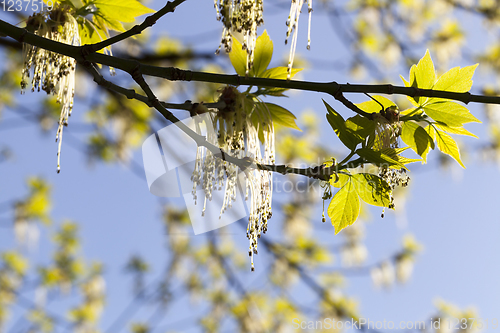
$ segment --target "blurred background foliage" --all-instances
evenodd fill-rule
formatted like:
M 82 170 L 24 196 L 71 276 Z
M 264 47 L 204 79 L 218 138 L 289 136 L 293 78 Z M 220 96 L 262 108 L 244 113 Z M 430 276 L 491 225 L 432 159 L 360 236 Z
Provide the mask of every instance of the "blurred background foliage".
M 187 296 L 192 305 L 185 316 L 176 315 L 174 319 L 189 318 L 181 324 L 190 329 L 208 332 L 232 331 L 249 332 L 288 332 L 294 318 L 350 320 L 362 317 L 358 302 L 344 290 L 353 275 L 372 279 L 374 287 L 388 289 L 409 280 L 422 247 L 410 234 L 404 237 L 392 255 L 367 265 L 368 249 L 364 242 L 373 211 L 363 207 L 360 221 L 344 230 L 332 243 L 318 238 L 315 231 L 321 220 L 316 208 L 321 195 L 306 188 L 318 185 L 295 176 L 288 176 L 294 190 L 275 197 L 274 231 L 262 238 L 255 275 L 261 282 L 249 289 L 245 287 L 249 274 L 247 252 L 242 249 L 246 221 L 239 221 L 239 233 L 227 233 L 217 230 L 193 238 L 187 212 L 163 199 L 157 201 L 161 209 L 167 259 L 159 277 L 151 279 L 150 259 L 137 254 L 122 257 L 123 272 L 132 277 L 132 289 L 122 291 L 130 295 L 131 303 L 112 313 L 119 314 L 108 327 L 101 327 L 100 319 L 106 308 L 106 285 L 103 276 L 107 264 L 86 259 L 80 249 L 79 222 L 54 220 L 52 216 L 52 186 L 44 178 L 31 176 L 27 179 L 24 195 L 0 202 L 1 222 L 18 242 L 11 248 L 0 247 L 0 332 L 112 332 L 127 331 L 136 333 L 184 331 L 184 327 L 163 325 L 168 308 L 173 308 Z M 354 82 L 385 83 L 396 74 L 407 74 L 399 69 L 416 63 L 427 47 L 431 50 L 438 73 L 446 71 L 459 59 L 480 64 L 481 85 L 473 87 L 484 94 L 500 95 L 500 40 L 498 36 L 500 24 L 500 2 L 493 0 L 358 0 L 346 1 L 318 0 L 314 2 L 314 13 L 323 13 L 330 22 L 329 33 L 336 35 L 350 54 L 339 62 L 334 54 L 329 65 L 348 74 Z M 67 142 L 87 158 L 90 164 L 123 164 L 138 177 L 145 177 L 137 152 L 145 138 L 168 124 L 160 114 L 140 103 L 94 85 L 85 71 L 77 71 L 76 103 L 82 115 L 70 123 L 67 134 L 71 139 Z M 21 75 L 21 45 L 9 39 L 0 38 L 2 62 L 0 76 L 0 133 L 17 128 L 20 134 L 28 123 L 31 130 L 53 135 L 57 126 L 60 108 L 52 96 L 41 96 L 33 108 L 25 107 L 24 96 L 19 95 Z M 202 52 L 181 40 L 169 37 L 168 31 L 147 32 L 112 47 L 114 55 L 160 66 L 169 66 L 215 73 L 232 73 L 232 68 L 226 56 L 215 57 L 214 52 Z M 302 132 L 277 128 L 277 164 L 310 164 L 337 156 L 336 146 L 319 136 L 322 119 L 306 109 L 299 121 Z M 467 161 L 475 159 L 496 163 L 500 162 L 500 110 L 498 105 L 484 105 L 485 129 L 478 145 L 463 144 L 460 148 Z M 161 101 L 212 103 L 216 98 L 221 85 L 198 83 L 181 84 L 152 78 L 149 82 Z M 444 301 L 437 301 L 431 318 L 476 317 L 475 309 L 461 309 Z M 52 238 L 53 252 L 50 258 L 34 262 L 27 259 L 30 248 L 35 248 L 40 235 Z M 476 17 L 483 25 L 473 28 L 476 35 L 486 30 L 484 38 L 473 43 L 466 42 L 466 32 L 472 28 L 463 24 L 467 15 Z M 17 153 L 3 143 L 0 135 L 0 164 L 6 169 Z M 289 3 L 285 1 L 265 0 L 266 9 L 281 13 L 284 21 Z M 31 13 L 3 12 L 2 19 L 19 23 Z M 307 54 L 298 55 L 295 68 L 321 66 L 321 62 L 307 61 Z M 438 155 L 438 167 L 450 169 L 450 158 Z M 396 203 L 404 202 L 410 188 L 396 193 Z M 137 88 L 122 75 L 113 80 L 123 85 Z M 402 110 L 409 105 L 405 98 L 394 97 Z M 315 297 L 305 303 L 301 297 L 304 293 Z M 186 111 L 176 111 L 180 118 L 189 116 Z M 313 34 L 313 44 L 324 42 Z M 142 307 L 147 314 L 135 316 Z M 157 3 L 148 3 L 151 8 L 160 8 Z M 55 300 L 68 299 L 54 307 Z M 479 329 L 476 325 L 462 331 Z

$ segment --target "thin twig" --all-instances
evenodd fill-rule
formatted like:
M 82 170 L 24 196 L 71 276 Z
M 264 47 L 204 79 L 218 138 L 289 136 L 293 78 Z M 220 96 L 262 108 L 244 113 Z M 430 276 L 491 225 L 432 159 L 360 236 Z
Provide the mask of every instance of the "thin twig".
M 166 5 L 160 10 L 153 14 L 149 16 L 144 20 L 142 24 L 136 25 L 130 29 L 122 33 L 112 37 L 100 42 L 93 44 L 88 44 L 84 46 L 85 52 L 96 52 L 102 49 L 117 43 L 130 37 L 139 34 L 143 31 L 149 27 L 153 26 L 156 22 L 160 18 L 168 13 L 174 12 L 175 8 L 187 0 L 176 0 L 172 2 L 168 1 Z

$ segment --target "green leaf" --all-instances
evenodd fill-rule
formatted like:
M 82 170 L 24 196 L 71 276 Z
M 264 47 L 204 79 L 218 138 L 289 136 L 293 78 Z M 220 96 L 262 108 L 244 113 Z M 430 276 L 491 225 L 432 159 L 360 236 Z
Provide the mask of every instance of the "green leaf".
M 376 175 L 368 173 L 360 173 L 352 176 L 351 182 L 353 183 L 357 193 L 361 198 L 365 202 L 372 205 L 377 206 L 384 207 L 388 207 L 391 202 L 390 196 L 391 192 L 390 186 L 381 178 Z
M 287 77 L 287 67 L 275 67 L 266 70 L 258 76 L 264 78 L 285 80 Z M 289 89 L 283 88 L 265 88 L 261 93 L 262 95 L 279 96 L 285 96 L 283 93 Z M 292 79 L 296 74 L 303 69 L 299 69 L 293 68 L 291 74 Z
M 328 121 L 335 132 L 344 145 L 353 151 L 360 142 L 346 127 L 345 121 L 342 116 L 335 111 L 330 105 L 323 100 L 324 104 L 328 111 L 326 116 Z
M 113 30 L 120 32 L 124 32 L 125 28 L 123 27 L 122 23 L 117 20 L 106 18 L 101 12 L 97 12 L 93 17 L 92 19 L 95 25 L 100 29 L 104 31 L 108 31 L 108 29 Z
M 407 158 L 403 156 L 397 156 L 397 161 L 405 165 L 411 163 L 423 161 L 420 159 L 415 159 Z M 408 148 L 407 146 L 406 148 Z
M 337 234 L 344 228 L 353 224 L 356 220 L 360 211 L 360 204 L 359 197 L 352 182 L 350 180 L 335 194 L 330 203 L 328 209 L 328 215 L 330 218 L 335 229 L 335 234 Z
M 151 13 L 155 11 L 143 5 L 137 0 L 122 0 L 118 1 L 114 0 L 96 0 L 92 2 L 99 10 L 100 14 L 103 16 L 106 21 L 113 21 L 115 20 L 121 22 L 133 22 L 135 18 L 144 14 Z
M 330 182 L 331 185 L 337 188 L 342 188 L 349 180 L 351 176 L 352 175 L 347 175 L 342 173 L 338 173 L 338 181 L 335 182 L 336 178 L 335 175 L 332 175 Z
M 269 96 L 282 97 L 289 97 L 283 93 L 289 89 L 281 88 L 271 88 L 269 89 L 264 89 L 259 92 L 259 95 Z
M 369 119 L 360 115 L 356 115 L 351 117 L 346 120 L 345 125 L 346 129 L 352 133 L 356 137 L 357 137 L 360 142 L 364 141 L 369 135 L 375 132 L 376 125 L 375 121 Z
M 401 137 L 404 142 L 413 149 L 416 153 L 422 157 L 424 164 L 426 161 L 426 157 L 430 149 L 430 148 L 434 149 L 434 141 L 425 130 L 425 129 L 416 123 L 412 121 L 407 121 L 403 123 L 402 129 L 402 133 Z
M 232 38 L 232 45 L 230 53 L 229 51 L 229 56 L 231 63 L 233 66 L 237 74 L 241 76 L 245 76 L 246 72 L 247 55 L 246 51 L 242 50 L 242 46 L 240 42 L 235 38 Z
M 453 68 L 437 78 L 432 60 L 428 50 L 424 56 L 417 65 L 412 66 L 410 70 L 410 75 L 409 82 L 401 77 L 405 85 L 415 87 L 422 89 L 429 89 L 462 93 L 469 91 L 472 86 L 472 77 L 478 64 L 462 68 L 458 67 Z M 416 98 L 408 97 L 411 103 L 417 106 L 422 106 L 426 114 L 434 120 L 450 128 L 455 128 L 458 132 L 464 124 L 470 122 L 480 122 L 477 118 L 473 116 L 467 108 L 457 103 L 441 98 L 415 97 Z M 425 159 L 427 151 L 423 149 L 421 156 Z M 407 135 L 405 139 L 410 140 L 410 136 Z M 470 133 L 463 129 L 466 133 Z
M 267 108 L 264 103 L 260 102 L 256 102 L 248 96 L 242 100 L 244 109 L 247 110 L 251 110 L 251 118 L 252 122 L 257 129 L 258 127 L 258 136 L 260 140 L 263 144 L 265 140 L 264 133 L 264 128 L 269 129 L 269 127 L 272 122 L 270 114 Z
M 451 69 L 439 77 L 433 88 L 435 90 L 439 90 L 455 92 L 467 92 L 471 89 L 473 82 L 472 77 L 478 64 L 475 65 L 464 67 L 463 68 L 457 67 Z
M 275 79 L 279 79 L 283 80 L 287 78 L 287 67 L 279 66 L 280 67 L 276 67 L 265 70 L 259 77 L 266 78 Z M 300 68 L 293 68 L 291 73 L 291 77 L 293 78 L 295 74 L 304 69 Z M 277 88 L 280 89 L 285 89 L 283 88 Z
M 467 108 L 457 103 L 439 99 L 439 101 L 427 104 L 424 105 L 424 112 L 434 120 L 441 122 L 451 127 L 461 127 L 464 123 L 473 122 L 481 122 L 477 118 L 473 116 Z
M 267 69 L 272 58 L 273 50 L 273 43 L 266 30 L 257 38 L 254 53 L 253 67 L 249 70 L 249 76 L 278 79 L 285 79 L 287 76 L 286 67 L 279 67 Z M 230 60 L 238 75 L 242 76 L 246 75 L 247 57 L 247 52 L 242 49 L 242 45 L 237 39 L 233 37 L 231 51 L 229 55 Z M 265 95 L 283 96 L 282 92 L 287 89 L 281 88 L 269 88 L 271 89 L 266 89 L 260 94 Z M 296 69 L 292 71 L 292 76 L 295 74 L 302 69 Z
M 427 50 L 423 58 L 420 59 L 417 65 L 413 65 L 410 70 L 409 81 L 406 81 L 401 75 L 401 77 L 406 87 L 416 87 L 422 89 L 431 89 L 436 81 L 436 75 L 434 66 L 428 50 Z M 409 101 L 416 106 L 422 105 L 424 103 L 428 100 L 428 97 L 413 97 L 407 96 Z
M 356 153 L 370 163 L 379 166 L 388 166 L 392 168 L 402 168 L 406 169 L 405 164 L 421 161 L 420 159 L 410 159 L 399 155 L 400 153 L 409 148 L 408 146 L 404 148 L 387 148 L 380 150 L 373 150 L 369 148 L 363 148 L 356 150 Z
M 403 111 L 400 111 L 400 120 L 401 120 L 405 121 L 402 119 L 412 116 L 417 116 L 422 114 L 423 112 L 422 107 L 418 107 L 420 108 L 410 108 Z
M 296 116 L 286 109 L 278 105 L 271 103 L 264 103 L 267 109 L 271 116 L 273 122 L 283 126 L 295 129 L 301 131 L 301 129 L 295 124 Z
M 470 132 L 465 129 L 466 128 L 460 127 L 451 127 L 441 123 L 437 122 L 438 123 L 433 123 L 434 127 L 448 133 L 454 134 L 472 136 L 470 137 L 478 138 L 477 136 Z
M 253 110 L 251 117 L 253 123 L 258 130 L 259 140 L 263 143 L 265 138 L 264 135 L 264 129 L 269 127 L 271 123 L 276 126 L 283 126 L 296 129 L 300 131 L 302 130 L 296 125 L 295 121 L 296 117 L 289 111 L 278 105 L 270 103 L 256 102 L 248 97 L 244 99 L 246 106 L 244 107 L 248 110 L 254 109 Z
M 88 44 L 98 43 L 107 38 L 107 33 L 95 24 L 88 20 L 84 18 L 81 19 L 83 20 L 78 22 L 79 30 L 79 35 L 81 39 L 81 45 Z M 104 53 L 104 50 L 99 50 L 100 53 Z
M 410 82 L 411 86 L 420 88 L 421 89 L 432 89 L 437 78 L 436 75 L 434 65 L 430 56 L 429 50 L 427 50 L 423 58 L 421 58 L 417 65 L 412 66 L 411 70 L 415 71 L 414 72 L 414 77 L 410 77 Z
M 371 100 L 360 103 L 355 104 L 357 107 L 366 112 L 371 113 L 380 113 L 382 108 L 376 101 L 369 99 Z M 397 105 L 394 102 L 388 99 L 383 96 L 377 95 L 371 96 L 379 102 L 379 103 L 383 105 L 384 109 L 384 110 L 388 107 Z
M 410 148 L 408 147 L 405 147 L 401 148 L 387 148 L 380 150 L 383 153 L 387 155 L 396 160 L 403 159 L 405 159 L 404 157 L 400 156 L 401 153 L 406 150 Z M 416 161 L 420 161 L 420 159 L 406 159 L 408 160 Z
M 401 74 L 400 77 L 402 80 L 405 86 L 406 87 L 410 87 L 410 82 L 408 81 L 406 81 L 406 80 Z M 410 80 L 411 82 L 411 77 L 410 76 Z
M 464 169 L 465 167 L 460 158 L 460 154 L 459 149 L 457 144 L 453 138 L 445 132 L 434 129 L 437 145 L 439 150 L 455 159 Z
M 267 68 L 271 60 L 273 52 L 273 43 L 269 37 L 266 30 L 264 30 L 263 34 L 258 37 L 256 41 L 256 44 L 254 52 L 254 56 L 253 67 L 250 72 L 250 76 L 260 76 Z
M 367 148 L 362 148 L 357 150 L 356 149 L 356 153 L 370 163 L 379 166 L 387 166 L 401 168 L 406 168 L 403 164 L 394 159 L 386 153 L 385 154 L 382 150 L 378 151 Z M 389 154 L 392 155 L 394 154 Z

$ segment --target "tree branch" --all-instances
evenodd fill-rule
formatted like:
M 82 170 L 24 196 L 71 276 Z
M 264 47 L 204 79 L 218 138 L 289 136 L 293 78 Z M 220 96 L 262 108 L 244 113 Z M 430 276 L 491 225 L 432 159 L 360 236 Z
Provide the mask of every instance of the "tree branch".
M 132 89 L 127 89 L 110 82 L 103 77 L 92 64 L 85 62 L 84 65 L 94 78 L 94 81 L 99 85 L 124 95 L 128 98 L 138 100 L 146 104 L 151 107 L 155 107 L 165 118 L 180 128 L 183 132 L 189 136 L 200 146 L 206 147 L 212 154 L 238 166 L 244 170 L 252 167 L 267 171 L 277 172 L 283 174 L 296 174 L 306 176 L 310 178 L 328 181 L 332 175 L 343 169 L 347 168 L 347 166 L 338 166 L 326 167 L 320 166 L 307 168 L 303 169 L 290 167 L 286 165 L 270 165 L 255 163 L 248 158 L 238 159 L 226 153 L 221 149 L 206 141 L 205 137 L 198 134 L 182 122 L 164 107 L 166 103 L 160 103 L 145 81 L 141 82 L 141 75 L 137 73 L 134 74 L 135 78 L 148 95 L 148 97 L 138 94 Z M 190 102 L 185 103 L 187 106 Z
M 459 93 L 407 87 L 394 86 L 390 84 L 380 85 L 365 85 L 339 84 L 333 81 L 325 83 L 316 82 L 272 79 L 189 71 L 171 67 L 161 67 L 146 65 L 136 61 L 119 58 L 94 52 L 87 55 L 89 44 L 82 47 L 73 46 L 53 41 L 39 36 L 0 20 L 0 31 L 20 42 L 26 43 L 74 58 L 85 66 L 92 74 L 95 82 L 107 88 L 118 92 L 130 99 L 134 98 L 143 102 L 151 107 L 155 107 L 164 117 L 172 122 L 193 139 L 200 146 L 206 147 L 212 154 L 238 166 L 244 170 L 252 166 L 253 162 L 250 158 L 239 159 L 227 154 L 223 150 L 208 142 L 205 138 L 192 130 L 166 109 L 166 103 L 161 103 L 156 97 L 144 79 L 143 75 L 163 78 L 174 81 L 195 81 L 228 84 L 237 86 L 244 85 L 281 88 L 323 92 L 331 95 L 353 111 L 370 119 L 372 115 L 360 109 L 343 96 L 343 92 L 354 93 L 371 93 L 400 94 L 415 97 L 419 96 L 443 98 L 457 100 L 467 103 L 472 102 L 500 104 L 500 97 L 496 96 L 473 95 L 469 93 Z M 257 163 L 255 167 L 261 170 L 277 172 L 284 174 L 292 173 L 306 176 L 312 178 L 328 181 L 331 175 L 348 166 L 335 166 L 326 168 L 322 166 L 303 169 L 293 168 L 283 165 L 262 165 Z M 137 94 L 134 90 L 121 87 L 106 80 L 93 66 L 94 62 L 117 68 L 129 73 L 145 92 L 148 97 Z M 149 17 L 157 19 L 173 8 L 171 3 L 165 6 L 162 10 Z M 144 23 L 134 30 L 138 33 L 154 22 L 146 19 Z M 129 29 L 129 35 L 121 34 L 122 38 L 135 33 Z M 181 3 L 186 0 L 179 0 L 173 4 Z
M 460 101 L 466 104 L 472 102 L 490 104 L 500 104 L 500 96 L 475 95 L 468 92 L 463 93 L 426 89 L 411 87 L 395 86 L 391 84 L 371 85 L 349 84 L 340 84 L 334 81 L 330 82 L 316 82 L 292 80 L 284 80 L 209 73 L 184 70 L 172 67 L 161 67 L 141 64 L 135 61 L 115 57 L 98 53 L 85 54 L 84 47 L 73 46 L 57 42 L 41 37 L 29 32 L 25 29 L 19 28 L 0 19 L 0 32 L 19 41 L 71 57 L 80 62 L 87 61 L 101 64 L 120 69 L 131 74 L 137 67 L 143 75 L 163 78 L 173 81 L 194 81 L 227 84 L 236 86 L 243 85 L 283 88 L 326 93 L 334 97 L 340 93 L 369 93 L 396 94 L 414 97 L 434 97 Z

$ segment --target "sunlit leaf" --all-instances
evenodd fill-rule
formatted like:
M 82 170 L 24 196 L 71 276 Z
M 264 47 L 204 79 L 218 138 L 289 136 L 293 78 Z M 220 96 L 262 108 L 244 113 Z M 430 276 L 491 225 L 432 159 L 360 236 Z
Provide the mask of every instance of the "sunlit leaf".
M 273 123 L 270 111 L 266 104 L 267 103 L 257 102 L 250 98 L 244 98 L 243 101 L 245 110 L 254 110 L 251 114 L 251 119 L 255 127 L 258 128 L 258 136 L 261 143 L 265 143 L 264 129 L 270 129 L 270 125 Z
M 383 96 L 377 95 L 373 95 L 375 96 L 371 96 L 377 101 L 375 101 L 371 99 L 367 101 L 360 103 L 355 104 L 357 107 L 364 111 L 368 113 L 379 113 L 382 111 L 382 107 L 379 105 L 382 104 L 384 110 L 388 107 L 397 105 L 394 102 L 387 98 Z M 375 102 L 378 101 L 379 103 Z
M 281 67 L 278 67 L 270 68 L 264 71 L 260 76 L 260 77 L 265 78 L 275 79 L 279 79 L 283 80 L 287 78 L 287 67 L 279 66 Z M 291 74 L 292 79 L 294 75 L 304 69 L 300 68 L 293 68 Z M 276 89 L 280 89 L 282 88 L 278 88 Z
M 406 80 L 401 74 L 400 77 L 402 80 L 405 86 L 406 87 L 410 87 L 410 82 Z M 411 73 L 410 75 L 410 80 L 411 82 Z
M 467 92 L 471 89 L 473 82 L 472 77 L 478 64 L 475 65 L 464 67 L 463 68 L 457 67 L 451 69 L 439 77 L 433 88 L 435 90 L 439 90 L 455 92 Z
M 344 186 L 349 180 L 351 176 L 352 175 L 341 174 L 343 173 L 338 173 L 338 179 L 336 182 L 336 178 L 334 174 L 330 180 L 330 184 L 335 187 L 338 188 L 340 188 Z
M 246 73 L 247 54 L 246 51 L 242 50 L 242 46 L 240 42 L 235 38 L 232 38 L 232 45 L 231 50 L 229 53 L 229 58 L 237 74 L 243 77 Z
M 435 130 L 435 134 L 437 145 L 439 150 L 455 159 L 464 169 L 465 167 L 460 158 L 460 154 L 458 146 L 454 139 L 448 134 L 443 131 Z
M 273 52 L 273 43 L 269 37 L 265 29 L 264 32 L 257 38 L 255 47 L 254 52 L 254 56 L 253 67 L 250 72 L 250 76 L 260 76 L 267 68 L 271 60 Z
M 411 67 L 409 82 L 402 78 L 405 85 L 415 87 L 422 89 L 431 89 L 461 93 L 469 91 L 472 86 L 472 77 L 478 64 L 462 68 L 455 67 L 445 73 L 438 78 L 436 76 L 433 63 L 428 50 L 425 55 L 417 65 Z M 457 103 L 441 98 L 421 98 L 417 97 L 413 98 L 409 97 L 409 100 L 416 106 L 422 108 L 425 114 L 440 124 L 442 131 L 451 133 L 475 136 L 463 128 L 463 124 L 470 122 L 480 122 L 466 107 Z M 412 125 L 406 123 L 403 127 L 403 140 L 413 148 L 425 160 L 429 149 L 426 143 L 428 140 L 423 131 Z M 438 144 L 461 164 L 457 147 L 457 152 L 455 152 L 456 143 L 447 135 L 438 138 Z M 428 127 L 424 130 L 434 141 L 434 133 L 432 127 Z M 412 109 L 403 115 L 413 113 Z
M 346 129 L 352 133 L 360 142 L 364 141 L 369 135 L 375 132 L 376 125 L 375 121 L 369 119 L 360 115 L 355 115 L 355 116 L 348 118 L 345 123 Z
M 403 116 L 411 116 L 415 115 L 420 114 L 424 111 L 420 108 L 410 108 L 402 111 L 400 111 L 400 115 Z
M 407 158 L 403 156 L 397 156 L 396 160 L 401 163 L 405 165 L 411 163 L 419 162 L 423 161 L 421 159 L 417 159 Z
M 79 35 L 81 39 L 81 43 L 82 45 L 86 44 L 90 44 L 97 43 L 101 41 L 107 37 L 106 32 L 90 21 L 84 18 L 79 24 Z
M 426 158 L 430 148 L 434 149 L 434 141 L 425 130 L 425 129 L 416 123 L 412 121 L 405 121 L 402 126 L 402 132 L 401 136 L 402 140 L 418 154 L 422 157 L 424 163 L 426 162 Z
M 479 138 L 478 137 L 464 128 L 462 127 L 451 127 L 441 123 L 437 122 L 438 123 L 433 123 L 434 127 L 445 132 L 453 134 L 464 135 L 470 136 L 475 138 Z
M 154 12 L 155 11 L 143 5 L 137 0 L 122 0 L 118 1 L 114 0 L 94 0 L 93 3 L 99 10 L 100 14 L 102 14 L 106 20 L 115 20 L 121 22 L 133 22 L 135 19 L 137 17 L 145 14 Z
M 360 208 L 360 204 L 359 197 L 352 182 L 348 181 L 334 196 L 331 201 L 328 208 L 328 215 L 330 218 L 335 229 L 335 234 L 337 234 L 344 228 L 353 224 L 356 220 L 359 214 Z
M 418 64 L 414 65 L 410 68 L 409 81 L 405 80 L 403 76 L 400 76 L 406 87 L 414 87 L 424 89 L 431 89 L 434 84 L 436 80 L 436 75 L 433 63 L 428 50 L 427 50 L 423 58 L 419 60 Z M 418 106 L 424 103 L 429 98 L 425 97 L 413 97 L 407 96 L 408 99 L 413 105 Z
M 264 78 L 285 80 L 287 77 L 287 67 L 275 67 L 266 70 L 258 76 Z M 289 89 L 283 88 L 264 88 L 261 93 L 262 95 L 279 96 L 285 96 L 283 93 Z M 295 74 L 302 70 L 301 68 L 293 68 L 291 74 L 292 79 L 295 75 Z
M 417 65 L 412 66 L 412 70 L 414 70 L 415 76 L 410 78 L 410 85 L 414 87 L 417 87 L 421 89 L 432 89 L 437 79 L 433 62 L 430 56 L 429 50 L 427 50 L 423 58 L 421 58 Z
M 346 127 L 345 121 L 342 116 L 335 111 L 330 105 L 323 100 L 324 104 L 328 111 L 326 116 L 328 121 L 335 132 L 344 145 L 350 149 L 353 150 L 360 142 Z
M 397 156 L 397 154 L 392 154 L 391 151 L 385 151 L 381 150 L 379 151 L 368 148 L 363 148 L 355 150 L 359 156 L 364 158 L 368 162 L 375 165 L 380 166 L 387 166 L 401 168 L 406 168 L 403 164 L 392 157 L 393 156 Z M 391 150 L 394 151 L 394 149 Z M 392 148 L 387 148 L 390 149 Z
M 460 127 L 464 124 L 470 122 L 480 122 L 477 118 L 473 116 L 467 108 L 459 104 L 454 102 L 444 101 L 439 102 L 431 103 L 424 105 L 424 110 L 426 114 L 436 121 L 441 122 L 451 127 Z
M 429 125 L 424 128 L 425 130 L 432 139 L 434 142 L 435 138 L 435 130 L 433 126 Z
M 352 182 L 355 188 L 357 193 L 363 201 L 371 205 L 383 207 L 388 207 L 391 202 L 390 197 L 391 190 L 388 184 L 382 179 L 376 175 L 367 173 L 360 173 L 352 176 L 351 182 Z
M 273 122 L 283 126 L 299 130 L 300 132 L 300 128 L 295 124 L 296 116 L 286 109 L 278 105 L 271 103 L 265 103 L 265 107 L 266 106 L 271 116 Z
M 100 30 L 108 30 L 106 29 L 114 30 L 119 32 L 123 32 L 126 30 L 125 29 L 120 21 L 115 19 L 112 19 L 104 15 L 100 12 L 97 12 L 93 17 L 93 21 L 97 27 L 98 26 Z
M 403 158 L 400 154 L 406 150 L 410 148 L 408 147 L 404 147 L 402 148 L 385 148 L 381 150 L 380 151 L 385 154 L 396 160 Z M 419 161 L 421 160 L 419 159 L 407 159 L 405 160 L 410 160 L 414 162 Z

